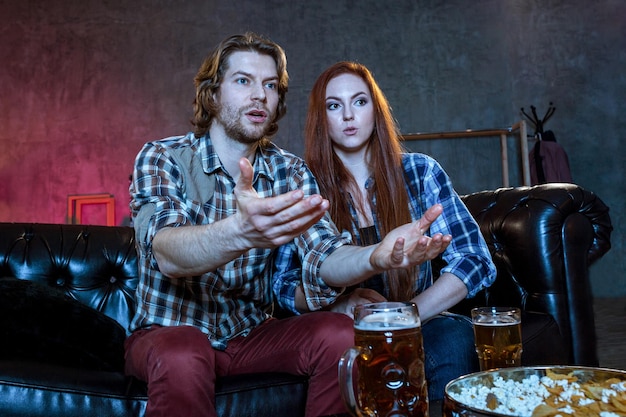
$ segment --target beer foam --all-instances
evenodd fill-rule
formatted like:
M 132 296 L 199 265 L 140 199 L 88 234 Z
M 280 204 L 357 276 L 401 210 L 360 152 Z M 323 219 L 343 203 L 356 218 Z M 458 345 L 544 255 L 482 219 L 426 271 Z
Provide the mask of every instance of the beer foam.
M 368 315 L 360 319 L 359 323 L 355 325 L 355 328 L 360 330 L 377 331 L 398 330 L 419 327 L 421 323 L 419 318 L 408 314 L 404 314 L 396 312 L 381 312 Z
M 501 321 L 480 321 L 473 323 L 476 325 L 488 327 L 501 327 L 512 326 L 520 324 L 520 322 L 518 321 L 510 321 L 505 322 Z

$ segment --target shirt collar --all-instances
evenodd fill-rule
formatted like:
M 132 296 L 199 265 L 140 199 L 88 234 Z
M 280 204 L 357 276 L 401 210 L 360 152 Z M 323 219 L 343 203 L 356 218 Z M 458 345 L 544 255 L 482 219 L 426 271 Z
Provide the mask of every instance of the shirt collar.
M 215 151 L 208 133 L 198 139 L 199 141 L 198 147 L 202 160 L 202 166 L 204 171 L 208 174 L 212 174 L 220 170 L 226 172 L 219 157 Z M 255 152 L 255 157 L 253 165 L 253 170 L 254 174 L 253 183 L 255 183 L 260 175 L 264 176 L 270 181 L 274 181 L 274 174 L 268 163 L 269 157 L 266 153 L 264 146 L 258 145 Z

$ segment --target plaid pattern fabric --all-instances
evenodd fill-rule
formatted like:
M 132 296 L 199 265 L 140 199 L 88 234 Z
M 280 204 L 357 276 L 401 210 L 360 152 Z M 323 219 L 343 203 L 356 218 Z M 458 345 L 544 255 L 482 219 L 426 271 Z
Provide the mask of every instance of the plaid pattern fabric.
M 405 173 L 405 183 L 409 195 L 412 220 L 418 220 L 428 208 L 437 203 L 443 204 L 443 213 L 431 226 L 428 234 L 432 235 L 437 233 L 450 234 L 454 239 L 442 255 L 447 264 L 442 272 L 449 272 L 460 278 L 465 284 L 468 290 L 468 297 L 472 297 L 483 287 L 491 285 L 496 276 L 496 271 L 485 241 L 477 224 L 452 186 L 449 178 L 439 163 L 429 156 L 418 153 L 408 153 L 403 155 L 403 166 Z M 294 300 L 296 288 L 300 283 L 297 268 L 298 261 L 292 247 L 284 246 L 278 251 L 276 265 L 288 265 L 284 271 L 278 270 L 274 275 L 273 288 L 279 304 L 282 308 L 297 313 Z M 310 308 L 318 309 L 331 304 L 342 291 L 326 286 L 320 286 L 316 294 L 311 294 L 305 285 L 305 295 Z M 431 261 L 420 265 L 419 274 L 415 282 L 415 294 L 421 293 L 433 283 Z M 361 227 L 356 220 L 351 231 L 357 245 L 363 245 L 359 231 Z M 358 219 L 351 197 L 348 193 L 347 197 L 353 219 Z M 374 224 L 380 241 L 379 226 L 375 215 Z M 377 212 L 375 195 L 371 202 L 373 211 Z M 373 179 L 369 179 L 365 187 L 371 187 Z M 383 273 L 383 281 L 387 277 Z
M 140 281 L 137 288 L 138 310 L 131 324 L 131 330 L 155 324 L 165 326 L 190 325 L 197 327 L 207 334 L 214 348 L 224 349 L 229 339 L 239 335 L 244 335 L 267 318 L 271 311 L 272 303 L 271 278 L 274 249 L 252 249 L 215 270 L 199 276 L 171 279 L 161 274 L 152 253 L 151 240 L 162 227 L 179 227 L 213 223 L 234 214 L 237 210 L 234 192 L 235 183 L 220 162 L 208 136 L 196 138 L 190 133 L 184 136 L 168 138 L 146 144 L 136 158 L 133 182 L 130 187 L 132 212 L 134 220 L 142 207 L 149 205 L 155 210 L 141 230 L 147 230 L 146 236 L 138 239 Z M 253 186 L 261 197 L 271 197 L 301 188 L 307 196 L 320 192 L 311 173 L 301 159 L 280 149 L 271 143 L 258 149 L 255 156 Z M 335 249 L 350 240 L 340 235 L 327 216 L 292 242 L 301 259 L 303 273 L 316 287 L 320 263 Z M 186 190 L 191 187 L 172 157 L 172 150 L 181 147 L 191 147 L 202 156 L 202 169 L 215 181 L 215 191 L 208 201 L 195 201 Z M 221 244 L 217 238 L 215 244 Z

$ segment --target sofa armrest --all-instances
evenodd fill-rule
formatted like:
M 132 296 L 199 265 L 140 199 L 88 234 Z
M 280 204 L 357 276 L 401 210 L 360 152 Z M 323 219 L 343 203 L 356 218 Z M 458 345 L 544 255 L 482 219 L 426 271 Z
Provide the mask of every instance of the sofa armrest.
M 553 183 L 527 187 L 505 188 L 462 196 L 464 202 L 479 224 L 498 270 L 498 276 L 493 285 L 480 296 L 487 305 L 508 305 L 521 306 L 524 310 L 547 313 L 554 317 L 566 342 L 570 347 L 569 363 L 583 365 L 598 365 L 592 295 L 589 278 L 589 266 L 610 249 L 610 236 L 612 229 L 608 207 L 594 194 L 575 184 Z

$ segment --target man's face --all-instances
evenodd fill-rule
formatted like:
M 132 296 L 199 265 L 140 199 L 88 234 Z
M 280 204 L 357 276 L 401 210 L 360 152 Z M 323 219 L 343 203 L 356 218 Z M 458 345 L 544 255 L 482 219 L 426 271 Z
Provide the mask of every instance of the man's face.
M 233 53 L 228 59 L 228 68 L 216 94 L 216 101 L 219 106 L 219 112 L 214 122 L 222 125 L 227 136 L 236 141 L 247 144 L 256 142 L 264 137 L 271 123 L 275 119 L 278 103 L 278 77 L 275 60 L 271 57 L 254 52 L 245 51 L 239 51 Z

